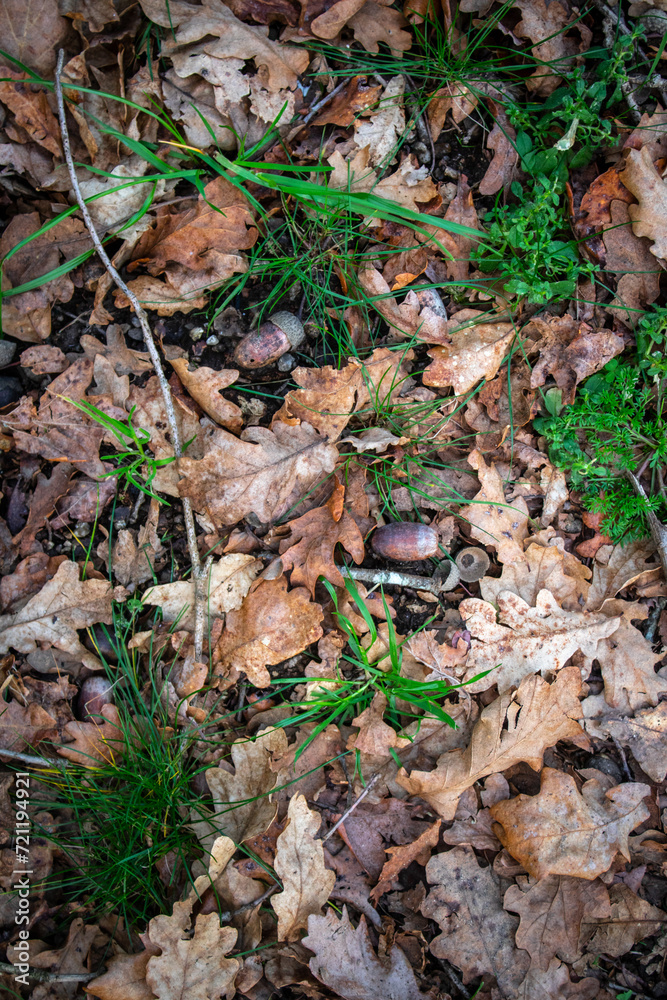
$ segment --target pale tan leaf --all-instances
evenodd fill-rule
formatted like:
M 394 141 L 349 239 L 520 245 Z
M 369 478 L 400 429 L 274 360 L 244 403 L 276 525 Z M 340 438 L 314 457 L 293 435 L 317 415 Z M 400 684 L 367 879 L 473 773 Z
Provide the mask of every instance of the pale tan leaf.
M 579 793 L 573 776 L 547 767 L 542 770 L 540 793 L 534 797 L 523 794 L 490 807 L 492 814 L 498 825 L 497 832 L 502 843 L 534 878 L 542 878 L 550 874 L 571 875 L 591 880 L 608 870 L 618 851 L 629 861 L 628 835 L 651 815 L 643 800 L 651 791 L 648 785 L 637 783 L 622 784 L 607 790 L 595 779 L 588 780 Z
M 544 751 L 559 740 L 582 736 L 583 731 L 577 720 L 582 717 L 578 695 L 581 688 L 581 677 L 578 668 L 570 667 L 561 671 L 551 685 L 535 674 L 525 677 L 514 694 L 504 694 L 484 708 L 473 730 L 469 745 L 464 750 L 454 749 L 440 757 L 434 771 L 400 771 L 397 780 L 409 793 L 418 795 L 429 803 L 444 820 L 453 820 L 460 795 L 484 776 L 503 771 L 523 760 L 536 770 L 541 767 Z
M 655 708 L 649 708 L 635 713 L 634 718 L 604 721 L 600 725 L 600 729 L 631 750 L 634 757 L 645 772 L 656 782 L 661 783 L 667 774 L 667 702 L 663 701 Z
M 632 624 L 632 620 L 644 620 L 648 614 L 648 608 L 642 604 L 610 599 L 603 604 L 602 612 L 608 616 L 620 616 L 620 625 L 608 638 L 601 639 L 595 654 L 587 654 L 584 664 L 591 667 L 594 659 L 599 662 L 604 682 L 604 698 L 607 705 L 626 714 L 645 708 L 650 705 L 657 705 L 661 694 L 667 692 L 667 679 L 654 671 L 662 657 L 660 653 L 654 653 L 652 645 L 640 631 Z
M 471 524 L 470 535 L 486 546 L 491 546 L 496 549 L 498 560 L 503 563 L 517 562 L 523 559 L 524 553 L 523 542 L 528 534 L 528 507 L 521 496 L 509 503 L 505 500 L 503 483 L 495 465 L 487 466 L 480 452 L 475 448 L 468 457 L 468 464 L 477 470 L 481 488 L 473 499 L 472 503 L 461 510 L 460 516 Z
M 119 325 L 109 325 L 106 331 L 106 345 L 90 335 L 84 335 L 79 339 L 85 355 L 93 360 L 100 354 L 111 362 L 117 375 L 140 375 L 153 370 L 153 366 L 147 353 L 133 350 L 127 347 L 124 334 Z
M 48 735 L 55 737 L 57 729 L 57 720 L 53 717 L 39 705 L 32 703 L 26 706 L 15 699 L 9 702 L 0 701 L 0 748 L 21 752 L 27 747 L 32 747 Z
M 154 1000 L 153 992 L 146 982 L 146 972 L 148 961 L 152 953 L 149 949 L 138 954 L 132 955 L 119 954 L 111 957 L 107 962 L 107 972 L 87 983 L 85 988 L 87 993 L 102 1000 Z
M 222 556 L 212 564 L 206 584 L 207 599 L 206 604 L 207 612 L 211 619 L 221 617 L 227 613 L 240 608 L 255 578 L 262 568 L 262 564 L 251 555 L 239 553 L 230 553 Z M 194 584 L 190 579 L 164 584 L 149 588 L 142 597 L 142 603 L 161 606 L 163 619 L 168 622 L 178 621 L 180 628 L 194 627 Z
M 502 996 L 510 996 L 523 979 L 530 963 L 527 953 L 517 950 L 513 944 L 517 921 L 503 909 L 499 881 L 490 867 L 481 869 L 471 847 L 457 847 L 450 851 L 433 856 L 426 866 L 427 881 L 433 886 L 421 908 L 423 915 L 436 921 L 443 932 L 431 942 L 430 949 L 437 958 L 449 961 L 462 971 L 463 982 L 467 983 L 478 976 L 495 975 Z
M 359 728 L 359 733 L 350 739 L 348 746 L 363 754 L 369 754 L 373 756 L 388 757 L 392 749 L 399 750 L 408 745 L 410 741 L 405 738 L 400 738 L 395 730 L 385 722 L 383 716 L 388 704 L 387 698 L 383 692 L 377 691 L 372 700 L 371 705 L 352 720 L 352 725 Z
M 575 983 L 571 982 L 569 968 L 557 959 L 553 959 L 548 969 L 544 971 L 535 966 L 530 968 L 524 980 L 519 987 L 515 995 L 515 1000 L 591 1000 L 599 994 L 600 984 L 596 978 L 587 977 Z M 612 995 L 605 992 L 605 1000 Z
M 308 808 L 305 797 L 301 794 L 295 794 L 290 800 L 287 826 L 278 838 L 274 867 L 283 884 L 283 891 L 272 897 L 271 901 L 278 918 L 277 936 L 279 941 L 293 941 L 299 939 L 299 932 L 307 927 L 309 916 L 319 914 L 328 899 L 336 880 L 336 874 L 325 867 L 322 841 L 315 839 L 321 825 L 321 816 Z
M 589 591 L 591 571 L 587 567 L 555 545 L 542 545 L 531 542 L 526 549 L 523 560 L 504 565 L 501 578 L 485 577 L 480 581 L 480 588 L 483 599 L 491 603 L 497 603 L 499 593 L 509 591 L 520 597 L 529 605 L 534 606 L 540 590 L 548 590 L 563 608 L 571 611 L 580 610 L 585 604 L 585 598 Z
M 403 96 L 405 88 L 405 79 L 401 74 L 389 80 L 379 101 L 379 107 L 370 120 L 362 119 L 357 120 L 354 127 L 355 141 L 360 148 L 369 147 L 369 161 L 372 166 L 382 163 L 388 155 L 394 151 L 398 140 L 405 128 L 405 117 L 403 109 Z
M 242 411 L 238 406 L 221 395 L 221 391 L 235 382 L 239 375 L 238 370 L 228 369 L 216 370 L 204 367 L 190 371 L 188 361 L 183 358 L 170 360 L 184 386 L 192 397 L 213 420 L 230 431 L 236 433 L 240 431 L 243 425 Z
M 154 578 L 156 565 L 160 560 L 165 551 L 158 535 L 158 525 L 160 510 L 160 504 L 156 498 L 152 497 L 147 518 L 138 531 L 136 538 L 130 530 L 121 529 L 113 546 L 110 567 L 117 581 L 131 592 L 135 591 L 136 587 Z M 98 553 L 107 563 L 109 560 L 109 548 L 107 542 L 102 542 L 98 548 Z
M 640 150 L 632 149 L 627 150 L 625 166 L 619 176 L 622 182 L 637 199 L 638 205 L 629 205 L 629 213 L 633 223 L 633 232 L 638 237 L 646 237 L 652 241 L 651 252 L 657 258 L 667 261 L 667 184 L 654 166 L 650 149 L 645 147 Z
M 423 380 L 425 385 L 439 387 L 452 387 L 455 395 L 462 395 L 483 379 L 487 381 L 494 378 L 516 335 L 516 327 L 510 323 L 479 323 L 475 325 L 465 324 L 456 330 L 456 321 L 467 319 L 462 311 L 449 323 L 451 346 L 437 346 L 429 350 L 428 354 L 433 360 L 424 373 Z
M 66 759 L 85 767 L 96 767 L 102 764 L 113 765 L 125 752 L 125 738 L 117 707 L 112 704 L 106 704 L 101 707 L 99 714 L 104 718 L 86 722 L 68 722 L 64 728 L 65 734 L 73 739 L 73 743 L 58 748 L 58 752 Z
M 590 918 L 583 923 L 582 930 L 584 934 L 593 932 L 593 936 L 586 944 L 586 951 L 593 955 L 604 954 L 613 957 L 619 957 L 631 951 L 635 944 L 663 929 L 667 918 L 665 912 L 636 895 L 627 885 L 620 883 L 611 886 L 609 893 L 611 904 L 611 912 L 608 919 L 599 922 Z
M 653 570 L 657 564 L 655 560 L 655 545 L 651 539 L 644 538 L 627 544 L 603 545 L 596 552 L 593 567 L 593 578 L 587 601 L 588 610 L 597 610 L 602 607 L 604 601 L 615 597 L 622 590 L 638 580 L 645 574 Z

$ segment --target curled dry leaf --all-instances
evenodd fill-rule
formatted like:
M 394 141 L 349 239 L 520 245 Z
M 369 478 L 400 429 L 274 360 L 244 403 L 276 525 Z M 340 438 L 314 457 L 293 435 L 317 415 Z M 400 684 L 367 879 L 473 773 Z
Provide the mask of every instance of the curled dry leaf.
M 82 663 L 93 669 L 99 669 L 100 665 L 96 657 L 85 649 L 79 640 L 77 631 L 98 623 L 112 624 L 112 597 L 121 601 L 126 594 L 123 588 L 112 589 L 108 581 L 95 579 L 79 581 L 79 567 L 74 562 L 62 562 L 52 579 L 14 615 L 0 616 L 0 652 L 5 653 L 11 648 L 23 653 L 29 653 L 37 649 L 38 642 L 42 648 L 54 647 L 79 658 Z
M 225 628 L 214 652 L 215 674 L 225 673 L 230 668 L 245 672 L 252 684 L 258 687 L 268 687 L 272 680 L 266 666 L 279 663 L 299 653 L 322 636 L 323 632 L 320 624 L 324 616 L 321 606 L 310 601 L 306 588 L 297 588 L 287 592 L 287 580 L 282 576 L 272 580 L 262 580 L 252 588 L 239 610 L 230 612 L 227 616 Z
M 653 652 L 652 645 L 632 623 L 633 619 L 645 619 L 649 613 L 645 605 L 614 600 L 608 600 L 603 607 L 603 612 L 609 616 L 620 615 L 620 626 L 607 638 L 601 639 L 595 654 L 588 654 L 583 666 L 592 667 L 593 660 L 598 659 L 604 682 L 604 700 L 611 707 L 626 714 L 658 703 L 660 695 L 667 691 L 667 679 L 654 671 L 655 667 L 662 658 L 662 654 Z
M 488 466 L 480 452 L 476 449 L 469 454 L 467 461 L 477 471 L 481 487 L 471 504 L 462 509 L 460 516 L 471 524 L 470 535 L 486 546 L 491 546 L 496 549 L 498 560 L 503 563 L 517 562 L 523 559 L 524 551 L 523 542 L 528 533 L 528 508 L 523 498 L 519 497 L 509 504 L 505 500 L 503 483 L 495 465 Z
M 446 960 L 462 970 L 464 984 L 479 976 L 492 975 L 496 977 L 501 997 L 511 997 L 527 972 L 530 961 L 526 953 L 517 949 L 513 942 L 518 921 L 503 909 L 499 881 L 490 867 L 481 869 L 471 847 L 459 847 L 432 857 L 426 867 L 426 877 L 432 887 L 421 909 L 422 914 L 438 923 L 443 933 L 431 942 L 430 950 L 437 958 Z
M 662 782 L 667 774 L 667 702 L 663 701 L 655 708 L 649 708 L 635 713 L 634 717 L 605 721 L 600 724 L 601 731 L 608 734 L 630 749 L 634 757 L 646 774 L 658 783 Z
M 347 85 L 312 121 L 313 126 L 322 126 L 328 124 L 335 124 L 341 126 L 349 126 L 354 122 L 359 114 L 375 104 L 382 90 L 381 85 L 369 87 L 364 76 L 353 76 Z
M 301 942 L 315 954 L 308 965 L 316 978 L 344 1000 L 386 1000 L 399 997 L 403 1000 L 424 1000 L 426 995 L 420 991 L 413 971 L 403 951 L 394 943 L 381 959 L 377 956 L 371 944 L 365 918 L 361 917 L 358 927 L 353 929 L 345 906 L 341 920 L 331 908 L 324 916 L 312 915 L 308 921 L 308 936 Z
M 238 433 L 242 429 L 243 423 L 242 411 L 238 406 L 221 395 L 221 391 L 234 383 L 240 374 L 237 370 L 229 369 L 216 370 L 204 367 L 190 371 L 187 358 L 171 359 L 171 365 L 176 371 L 181 381 L 191 396 L 216 423 L 234 433 Z
M 627 150 L 624 170 L 620 174 L 620 179 L 636 198 L 639 204 L 629 206 L 629 213 L 633 223 L 633 232 L 638 237 L 646 237 L 652 241 L 651 252 L 657 258 L 667 261 L 667 184 L 654 165 L 650 148 L 646 146 L 640 150 L 632 149 Z
M 570 964 L 582 956 L 579 943 L 582 922 L 596 923 L 611 916 L 609 894 L 605 885 L 597 879 L 593 881 L 565 875 L 549 875 L 533 883 L 526 882 L 510 886 L 504 896 L 504 908 L 520 915 L 520 924 L 516 934 L 516 945 L 529 953 L 534 966 L 546 972 L 555 956 Z
M 534 796 L 521 794 L 512 799 L 500 802 L 490 808 L 497 825 L 497 835 L 509 852 L 534 877 L 539 879 L 551 874 L 570 875 L 592 880 L 608 870 L 617 852 L 630 861 L 628 837 L 632 830 L 649 818 L 650 812 L 642 800 L 651 792 L 648 785 L 637 783 L 625 783 L 607 790 L 595 779 L 588 780 L 579 793 L 573 776 L 547 767 L 542 770 L 540 792 Z
M 535 675 L 524 677 L 515 693 L 502 695 L 484 709 L 473 729 L 469 745 L 464 749 L 455 749 L 439 757 L 435 770 L 429 772 L 414 770 L 409 774 L 403 768 L 398 775 L 398 783 L 410 793 L 418 795 L 427 801 L 446 822 L 454 818 L 458 801 L 464 791 L 485 776 L 503 771 L 524 760 L 536 771 L 541 767 L 544 751 L 561 740 L 582 737 L 583 731 L 577 720 L 583 716 L 578 696 L 581 688 L 581 677 L 578 667 L 569 667 L 561 671 L 552 685 Z
M 181 496 L 190 498 L 196 510 L 206 512 L 216 525 L 234 525 L 252 511 L 261 521 L 268 522 L 287 512 L 294 499 L 301 498 L 311 486 L 333 470 L 338 456 L 337 449 L 305 422 L 293 427 L 277 421 L 272 429 L 256 426 L 246 428 L 240 439 L 219 428 L 208 430 L 204 457 L 200 459 L 181 458 L 179 465 L 183 478 L 179 485 Z
M 239 553 L 228 553 L 212 564 L 206 585 L 207 603 L 207 612 L 210 618 L 220 617 L 229 612 L 241 608 L 243 601 L 262 566 L 261 562 L 250 555 Z M 180 628 L 194 627 L 194 584 L 190 579 L 164 584 L 149 588 L 142 597 L 142 603 L 161 606 L 163 618 L 166 622 L 173 622 L 178 620 Z
M 466 664 L 465 681 L 469 681 L 484 670 L 490 673 L 466 687 L 469 692 L 483 691 L 495 683 L 502 693 L 518 683 L 529 673 L 558 671 L 578 649 L 591 658 L 596 658 L 599 641 L 617 632 L 621 618 L 586 612 L 570 612 L 561 608 L 549 591 L 543 590 L 538 593 L 533 609 L 513 592 L 500 592 L 497 597 L 499 612 L 489 603 L 474 598 L 463 600 L 459 609 L 468 629 L 474 637 Z
M 438 843 L 440 832 L 441 820 L 437 820 L 434 824 L 430 826 L 415 840 L 408 844 L 391 847 L 385 849 L 390 856 L 383 866 L 378 883 L 369 896 L 376 906 L 380 897 L 391 889 L 394 881 L 398 879 L 399 874 L 414 861 L 422 865 L 426 864 L 431 855 L 431 851 Z
M 263 730 L 255 739 L 238 739 L 232 745 L 231 756 L 235 769 L 233 774 L 221 767 L 208 768 L 204 773 L 213 798 L 215 825 L 203 819 L 193 821 L 193 829 L 204 846 L 210 847 L 222 829 L 234 843 L 239 844 L 264 832 L 269 826 L 276 813 L 276 804 L 271 799 L 270 794 L 276 783 L 276 776 L 271 767 L 271 755 L 283 755 L 287 750 L 287 740 L 284 729 L 272 729 Z
M 156 498 L 152 497 L 147 518 L 138 530 L 136 541 L 133 533 L 126 529 L 120 529 L 113 547 L 110 563 L 110 567 L 117 581 L 132 593 L 138 586 L 155 577 L 155 569 L 165 551 L 158 534 L 158 525 L 160 505 Z M 109 547 L 107 542 L 101 542 L 97 554 L 107 562 L 109 561 Z
M 552 375 L 562 393 L 563 404 L 570 404 L 574 402 L 576 386 L 584 379 L 598 371 L 614 357 L 624 350 L 624 338 L 606 329 L 594 330 L 586 323 L 578 323 L 566 314 L 562 317 L 551 316 L 548 321 L 537 318 L 533 319 L 524 332 L 526 336 L 533 337 L 537 334 L 541 336 L 538 345 L 539 359 L 533 367 L 531 378 L 531 387 L 536 388 L 545 384 L 548 374 Z M 557 0 L 552 5 L 559 6 Z
M 278 838 L 274 867 L 283 884 L 283 891 L 272 897 L 272 905 L 278 917 L 277 937 L 279 941 L 293 941 L 299 939 L 299 932 L 308 926 L 308 916 L 318 914 L 327 901 L 336 881 L 336 874 L 325 867 L 323 846 L 321 841 L 315 839 L 321 825 L 321 816 L 308 808 L 305 797 L 301 794 L 296 794 L 290 799 L 287 826 Z
M 486 144 L 487 149 L 493 150 L 494 156 L 480 183 L 479 188 L 480 193 L 486 196 L 494 194 L 509 187 L 517 173 L 518 153 L 515 145 L 516 131 L 510 123 L 506 113 L 501 105 L 489 99 L 489 109 L 493 116 L 494 120 L 493 128 L 487 137 Z
M 391 329 L 402 337 L 416 337 L 425 343 L 446 344 L 450 343 L 449 324 L 445 315 L 437 311 L 425 299 L 424 306 L 420 300 L 418 289 L 410 289 L 400 305 L 390 293 L 390 286 L 381 273 L 372 267 L 361 268 L 358 274 L 359 283 L 366 294 L 371 298 L 373 307 L 380 313 Z
M 566 0 L 515 0 L 514 5 L 521 11 L 522 19 L 513 30 L 518 38 L 527 38 L 536 43 L 530 52 L 538 65 L 526 82 L 528 89 L 540 96 L 548 96 L 556 89 L 561 79 L 559 73 L 563 73 L 573 64 L 573 57 L 589 48 L 593 33 L 570 8 Z M 579 41 L 573 36 L 574 30 L 579 34 Z
M 366 754 L 376 757 L 389 757 L 392 750 L 399 750 L 408 745 L 410 741 L 405 738 L 400 738 L 395 730 L 385 722 L 383 717 L 388 705 L 388 700 L 382 692 L 378 691 L 373 697 L 371 705 L 352 720 L 352 725 L 359 728 L 359 733 L 355 736 L 351 736 L 347 746 L 362 754 Z
M 356 564 L 360 564 L 364 557 L 364 545 L 361 533 L 353 517 L 344 507 L 345 487 L 338 479 L 330 500 L 322 507 L 318 507 L 285 525 L 290 529 L 290 537 L 280 542 L 280 553 L 284 569 L 291 572 L 291 587 L 305 585 L 313 596 L 318 577 L 322 575 L 334 585 L 340 587 L 344 586 L 344 579 L 335 564 L 334 557 L 336 546 L 341 545 L 352 557 Z
M 587 601 L 588 610 L 599 610 L 606 600 L 616 597 L 618 593 L 658 567 L 655 557 L 655 545 L 651 539 L 644 538 L 627 544 L 603 545 L 598 547 L 593 564 L 593 578 Z

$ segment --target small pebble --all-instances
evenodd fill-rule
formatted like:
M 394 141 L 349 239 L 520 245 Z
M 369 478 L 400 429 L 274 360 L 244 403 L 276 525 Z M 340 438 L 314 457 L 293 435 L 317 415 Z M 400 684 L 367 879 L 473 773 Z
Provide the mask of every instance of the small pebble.
M 277 362 L 277 367 L 280 372 L 289 372 L 296 366 L 297 362 L 296 358 L 291 353 L 286 353 L 279 358 Z
M 194 326 L 190 331 L 189 336 L 192 341 L 197 341 L 201 338 L 204 333 L 204 328 L 200 326 Z
M 138 341 L 142 341 L 144 338 L 143 332 L 139 328 L 132 326 L 128 332 L 128 336 L 133 340 Z
M 3 407 L 18 400 L 24 394 L 23 385 L 18 379 L 6 376 L 0 376 L 0 407 Z
M 90 533 L 90 523 L 83 521 L 77 521 L 74 527 L 74 531 L 75 535 L 79 538 L 83 538 L 87 537 Z
M 16 351 L 17 345 L 15 342 L 4 339 L 0 341 L 0 368 L 7 366 L 12 361 Z
M 220 342 L 219 338 L 214 334 L 207 337 L 206 342 L 207 346 L 212 347 L 218 346 Z

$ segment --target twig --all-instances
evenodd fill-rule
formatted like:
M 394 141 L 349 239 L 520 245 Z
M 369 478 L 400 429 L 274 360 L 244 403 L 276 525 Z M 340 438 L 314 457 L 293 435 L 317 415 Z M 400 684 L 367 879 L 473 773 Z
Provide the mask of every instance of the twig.
M 246 903 L 232 911 L 227 911 L 220 914 L 220 921 L 230 922 L 234 917 L 254 908 L 258 906 L 275 893 L 281 889 L 280 884 L 274 884 L 267 889 L 264 893 L 257 898 Z
M 625 476 L 631 484 L 637 496 L 644 500 L 646 507 L 646 515 L 649 524 L 651 536 L 657 548 L 665 579 L 667 580 L 667 527 L 660 522 L 653 510 L 650 509 L 646 492 L 636 476 L 629 470 L 625 470 Z
M 349 80 L 345 79 L 324 97 L 313 105 L 306 116 L 301 123 L 301 127 L 307 125 L 320 109 L 327 104 L 342 90 L 348 85 Z
M 616 749 L 620 759 L 624 776 L 629 782 L 633 782 L 634 778 L 628 764 L 625 752 L 622 746 L 616 737 L 611 736 L 612 741 Z
M 434 141 L 431 128 L 427 116 L 426 109 L 419 110 L 418 97 L 414 105 L 415 119 L 415 128 L 422 144 L 426 138 L 430 146 L 431 155 L 430 166 L 433 170 L 435 166 L 435 150 Z M 405 74 L 407 80 L 415 95 L 417 90 L 413 81 L 409 75 Z
M 28 977 L 39 982 L 60 983 L 73 983 L 88 982 L 98 977 L 101 972 L 75 974 L 77 973 L 54 973 L 44 970 L 34 968 L 27 973 Z M 17 970 L 16 966 L 10 963 L 0 962 L 0 972 L 16 974 Z
M 0 749 L 0 757 L 9 757 L 30 765 L 35 767 L 48 768 L 55 766 L 66 768 L 69 762 L 61 759 L 53 759 L 42 758 L 7 749 Z
M 433 577 L 422 577 L 415 574 L 409 574 L 391 570 L 369 569 L 352 567 L 342 564 L 337 567 L 343 574 L 360 581 L 377 585 L 390 585 L 415 589 L 437 594 L 454 590 L 460 582 L 460 575 L 455 563 L 451 561 L 451 566 L 447 578 L 443 580 Z
M 160 385 L 175 456 L 178 460 L 182 455 L 182 444 L 170 387 L 163 370 L 160 358 L 146 313 L 137 298 L 116 270 L 99 237 L 80 188 L 73 161 L 69 137 L 61 78 L 64 62 L 64 50 L 60 49 L 58 57 L 55 80 L 55 87 L 63 150 L 74 194 L 82 214 L 84 222 L 99 257 L 115 283 L 132 305 L 141 328 L 150 358 Z M 202 656 L 205 589 L 196 536 L 196 530 L 191 501 L 183 497 L 182 502 L 188 546 L 195 588 L 195 623 L 194 648 L 195 658 L 198 662 Z
M 366 786 L 352 804 L 348 807 L 340 818 L 322 840 L 324 844 L 338 829 L 346 820 L 368 794 L 380 776 L 380 772 L 376 772 L 370 779 Z

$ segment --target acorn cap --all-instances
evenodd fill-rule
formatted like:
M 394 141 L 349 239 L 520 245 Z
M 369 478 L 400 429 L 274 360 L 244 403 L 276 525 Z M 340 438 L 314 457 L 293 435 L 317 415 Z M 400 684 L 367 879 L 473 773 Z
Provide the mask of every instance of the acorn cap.
M 487 553 L 483 548 L 471 546 L 461 549 L 455 557 L 455 561 L 460 573 L 461 580 L 465 582 L 474 582 L 482 578 L 486 573 L 490 565 L 490 559 Z
M 278 311 L 270 316 L 268 321 L 283 331 L 293 348 L 298 347 L 305 339 L 305 331 L 301 320 L 295 315 L 287 311 Z

